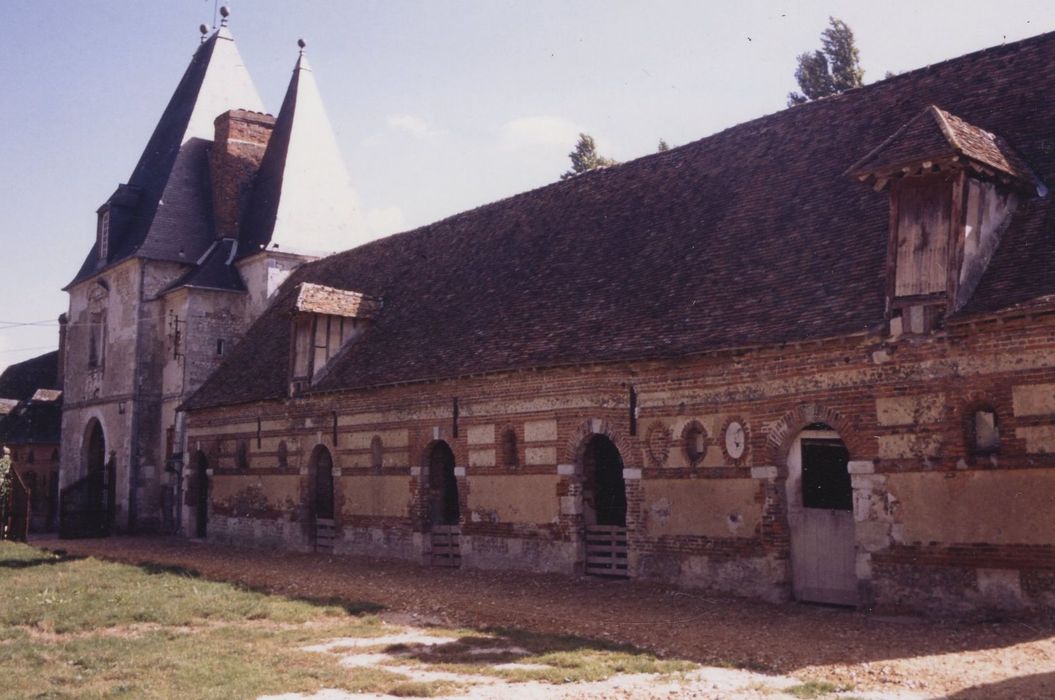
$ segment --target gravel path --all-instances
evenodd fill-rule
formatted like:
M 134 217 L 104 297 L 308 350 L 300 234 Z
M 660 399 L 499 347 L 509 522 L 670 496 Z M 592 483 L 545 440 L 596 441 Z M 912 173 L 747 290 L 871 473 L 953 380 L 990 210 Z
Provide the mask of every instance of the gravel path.
M 431 623 L 463 627 L 506 627 L 632 643 L 669 658 L 681 658 L 712 666 L 824 681 L 854 687 L 854 697 L 1055 698 L 1055 618 L 990 621 L 961 621 L 878 616 L 838 609 L 794 604 L 777 605 L 632 581 L 613 581 L 511 572 L 431 569 L 404 562 L 247 549 L 169 538 L 113 538 L 98 540 L 36 540 L 36 545 L 136 564 L 146 562 L 194 569 L 209 578 L 238 582 L 256 589 L 313 600 L 339 599 L 351 607 L 383 605 L 387 622 L 411 626 Z M 730 697 L 717 687 L 717 694 L 680 694 L 686 687 L 625 693 L 610 688 L 614 697 Z

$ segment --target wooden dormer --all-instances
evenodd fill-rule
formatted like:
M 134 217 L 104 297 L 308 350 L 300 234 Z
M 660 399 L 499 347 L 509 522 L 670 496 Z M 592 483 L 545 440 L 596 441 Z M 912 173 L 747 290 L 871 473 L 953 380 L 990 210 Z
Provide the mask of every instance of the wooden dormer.
M 887 313 L 891 335 L 929 332 L 938 326 L 944 317 L 962 307 L 972 295 L 1018 203 L 1034 194 L 1045 195 L 1047 190 L 1024 161 L 1001 137 L 983 130 L 931 104 L 848 171 L 878 191 L 890 191 L 890 230 L 887 261 Z
M 299 285 L 293 308 L 291 341 L 290 390 L 292 395 L 310 386 L 320 378 L 336 356 L 364 331 L 380 310 L 382 301 L 358 292 L 309 283 Z

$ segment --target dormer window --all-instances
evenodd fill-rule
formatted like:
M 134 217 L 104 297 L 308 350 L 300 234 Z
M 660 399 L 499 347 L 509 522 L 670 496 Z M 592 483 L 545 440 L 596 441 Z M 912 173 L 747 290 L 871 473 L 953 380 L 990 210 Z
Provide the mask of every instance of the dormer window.
M 110 227 L 111 213 L 109 208 L 104 208 L 99 215 L 98 230 L 98 258 L 101 265 L 105 264 L 109 257 Z
M 887 307 L 891 335 L 929 332 L 938 326 L 942 318 L 967 303 L 997 246 L 1004 227 L 1020 199 L 1033 191 L 1043 196 L 1047 191 L 1021 157 L 1002 139 L 931 104 L 849 170 L 859 180 L 873 183 L 876 191 L 889 188 L 891 209 L 887 285 Z
M 307 283 L 302 283 L 293 307 L 294 315 L 292 324 L 291 390 L 295 391 L 309 386 L 320 378 L 336 356 L 344 349 L 353 338 L 357 337 L 380 309 L 380 301 L 357 292 Z

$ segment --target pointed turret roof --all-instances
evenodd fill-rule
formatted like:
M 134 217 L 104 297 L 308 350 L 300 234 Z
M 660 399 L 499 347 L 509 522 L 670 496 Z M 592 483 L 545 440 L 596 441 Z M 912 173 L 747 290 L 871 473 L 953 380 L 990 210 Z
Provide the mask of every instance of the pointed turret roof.
M 285 251 L 327 253 L 354 247 L 369 240 L 358 209 L 357 199 L 341 155 L 301 41 L 301 50 L 256 181 L 247 217 L 240 236 L 239 255 L 247 255 L 266 247 L 276 247 Z
M 234 108 L 263 111 L 262 103 L 228 29 L 224 25 L 200 45 L 173 94 L 129 179 L 103 206 L 121 210 L 111 217 L 109 257 L 107 261 L 99 261 L 97 248 L 93 247 L 73 282 L 89 277 L 106 265 L 133 256 L 192 263 L 213 243 L 210 197 L 207 174 L 207 148 L 213 137 L 213 120 L 221 113 Z

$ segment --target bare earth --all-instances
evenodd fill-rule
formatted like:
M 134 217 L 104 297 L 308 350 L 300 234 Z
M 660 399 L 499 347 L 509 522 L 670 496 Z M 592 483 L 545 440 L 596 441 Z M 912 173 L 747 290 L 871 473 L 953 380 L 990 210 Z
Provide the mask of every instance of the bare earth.
M 428 624 L 473 628 L 510 628 L 630 643 L 665 658 L 690 660 L 711 667 L 674 680 L 620 676 L 597 687 L 516 688 L 521 697 L 697 697 L 787 697 L 779 690 L 808 679 L 853 689 L 845 697 L 952 698 L 1055 698 L 1055 617 L 970 621 L 879 616 L 845 610 L 795 604 L 776 605 L 647 583 L 503 572 L 433 569 L 396 561 L 244 549 L 172 538 L 117 537 L 103 540 L 37 540 L 38 546 L 134 564 L 148 562 L 196 570 L 204 577 L 244 584 L 251 588 L 304 599 L 379 604 L 396 634 L 415 634 Z M 510 688 L 499 689 L 482 682 L 470 697 L 510 697 Z M 360 663 L 354 650 L 334 644 L 344 664 Z

